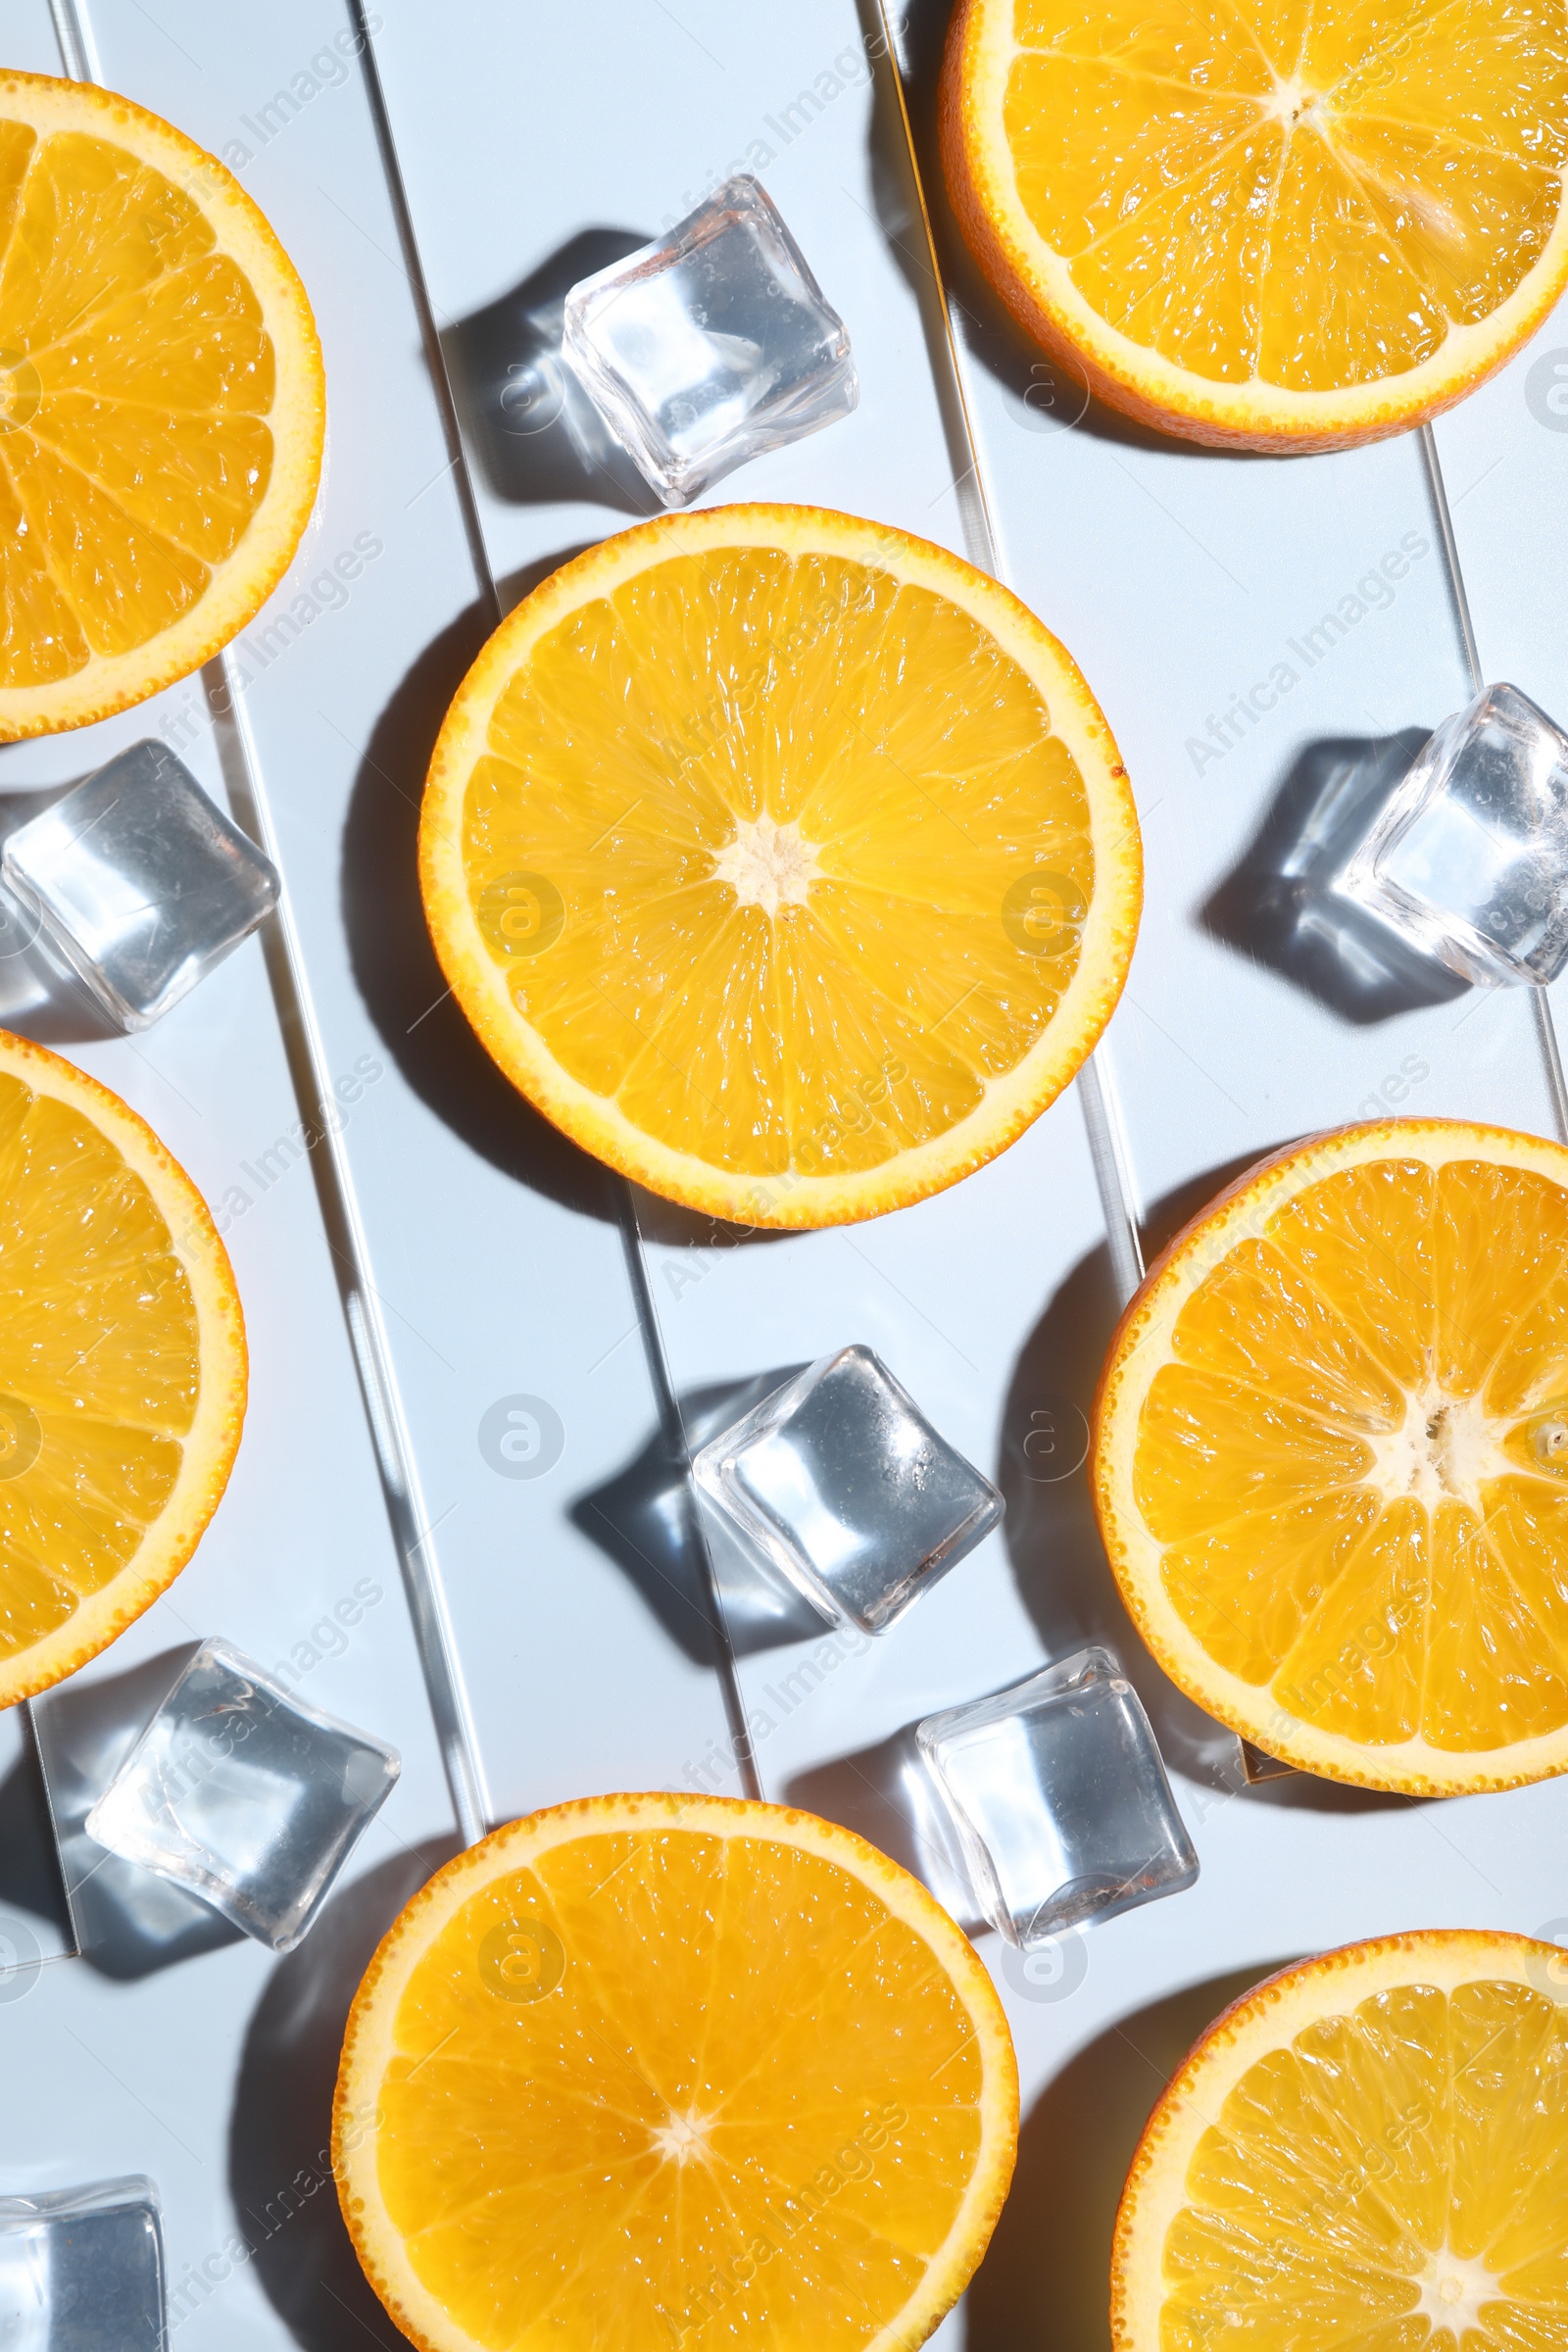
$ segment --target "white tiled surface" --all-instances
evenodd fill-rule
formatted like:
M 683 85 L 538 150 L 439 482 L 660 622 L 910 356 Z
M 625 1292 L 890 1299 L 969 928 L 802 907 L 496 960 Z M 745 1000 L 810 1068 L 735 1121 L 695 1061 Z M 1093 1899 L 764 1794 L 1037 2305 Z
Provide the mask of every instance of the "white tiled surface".
M 482 630 L 477 576 L 366 93 L 337 0 L 218 12 L 196 0 L 92 0 L 105 76 L 233 162 L 304 271 L 326 340 L 332 412 L 327 488 L 309 541 L 264 622 L 293 625 L 250 657 L 247 704 L 328 1075 L 375 1064 L 342 1146 L 496 1815 L 612 1786 L 738 1785 L 695 1610 L 636 1514 L 607 1535 L 656 1420 L 613 1189 L 508 1094 L 440 997 L 412 882 L 413 818 L 434 725 Z M 1114 2186 L 1161 2077 L 1241 1971 L 1387 1928 L 1452 1923 L 1539 1928 L 1567 1910 L 1563 1786 L 1436 1807 L 1396 1805 L 1293 1781 L 1243 1798 L 1212 1785 L 1223 1744 L 1148 1665 L 1116 1607 L 1078 1475 L 1042 1479 L 1031 1431 L 1077 1427 L 1115 1306 L 1080 1104 L 1070 1093 L 1002 1160 L 953 1193 L 870 1227 L 733 1246 L 644 1200 L 648 1275 L 674 1385 L 683 1396 L 864 1339 L 1009 1495 L 1008 1523 L 880 1644 L 815 1639 L 743 1650 L 739 1666 L 764 1786 L 904 1839 L 886 1743 L 920 1713 L 1010 1680 L 1096 1634 L 1118 1643 L 1150 1702 L 1203 1866 L 1197 1889 L 1090 1935 L 1058 1998 L 997 1968 L 1018 2039 L 1027 2118 L 1019 2181 L 991 2257 L 942 2344 L 1100 2346 Z M 1106 1042 L 1139 1200 L 1154 1229 L 1236 1160 L 1381 1100 L 1549 1130 L 1544 1075 L 1522 999 L 1475 996 L 1357 1026 L 1213 935 L 1201 911 L 1310 746 L 1431 724 L 1464 697 L 1465 678 L 1415 442 L 1302 463 L 1228 460 L 1153 441 L 1102 419 L 1042 431 L 1030 365 L 959 268 L 955 277 L 973 411 L 1006 575 L 1079 657 L 1123 744 L 1145 822 L 1149 905 L 1129 990 Z M 1 2187 L 148 2169 L 164 2187 L 175 2277 L 212 2258 L 180 2346 L 329 2346 L 392 2333 L 354 2279 L 318 2171 L 334 2034 L 369 1936 L 453 1824 L 310 1170 L 258 1190 L 241 1173 L 297 1118 L 262 952 L 254 942 L 147 1041 L 79 1049 L 157 1127 L 229 1215 L 257 1367 L 252 1420 L 233 1488 L 195 1565 L 94 1673 L 106 1678 L 201 1631 L 282 1656 L 362 1573 L 385 1591 L 345 1652 L 312 1669 L 311 1695 L 401 1743 L 407 1772 L 333 1918 L 282 1966 L 235 1944 L 128 1983 L 62 1958 L 0 2009 Z M 645 238 L 738 161 L 759 169 L 852 330 L 864 390 L 857 416 L 724 484 L 731 495 L 850 506 L 964 549 L 965 520 L 927 343 L 935 313 L 890 90 L 853 0 L 676 0 L 674 4 L 382 0 L 376 55 L 437 325 L 462 381 L 475 319 L 595 230 Z M 1438 428 L 1485 662 L 1559 711 L 1568 709 L 1567 598 L 1551 536 L 1568 437 L 1529 383 L 1568 329 L 1548 322 L 1530 354 Z M 484 559 L 506 597 L 637 511 L 611 481 L 555 470 L 523 436 L 487 438 L 465 391 Z M 217 758 L 195 681 L 114 727 L 0 755 L 6 793 L 70 776 L 170 716 L 215 787 Z M 486 1408 L 512 1396 L 544 1397 L 563 1422 L 564 1450 L 537 1480 L 498 1477 L 478 1446 Z M 57 71 L 45 0 L 0 0 L 0 56 Z M 1217 757 L 1208 724 L 1283 662 L 1293 682 Z M 919 1 L 906 30 L 919 122 L 944 7 Z M 346 604 L 311 586 L 353 546 L 366 563 Z M 1366 607 L 1320 659 L 1299 649 L 1346 598 Z M 1400 546 L 1409 566 L 1390 601 L 1355 587 Z M 0 1917 L 50 1934 L 0 1878 Z M 259 2254 L 222 2253 L 241 2207 Z

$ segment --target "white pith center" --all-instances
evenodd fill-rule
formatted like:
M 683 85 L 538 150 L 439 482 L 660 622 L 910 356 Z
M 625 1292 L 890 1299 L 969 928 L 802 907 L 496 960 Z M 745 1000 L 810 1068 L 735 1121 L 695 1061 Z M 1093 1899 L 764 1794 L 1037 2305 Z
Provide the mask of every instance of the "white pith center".
M 1366 1437 L 1376 1458 L 1364 1481 L 1391 1501 L 1411 1497 L 1431 1508 L 1446 1500 L 1462 1500 L 1480 1515 L 1482 1485 L 1503 1475 L 1517 1475 L 1520 1466 L 1505 1454 L 1499 1439 L 1509 1425 L 1494 1421 L 1475 1398 L 1454 1398 L 1435 1385 L 1408 1399 L 1403 1424 L 1395 1432 Z
M 1321 102 L 1319 94 L 1308 90 L 1298 75 L 1287 77 L 1276 76 L 1273 90 L 1267 98 L 1260 101 L 1260 111 L 1264 118 L 1281 120 L 1288 127 L 1315 125 L 1315 113 Z
M 1463 2330 L 1479 2326 L 1482 2304 L 1498 2300 L 1501 2293 L 1494 2276 L 1480 2258 L 1461 2258 L 1445 2249 L 1432 2256 L 1417 2281 L 1420 2291 L 1419 2314 L 1427 2318 L 1434 2328 L 1446 2328 L 1462 2342 Z
M 739 905 L 756 905 L 772 917 L 783 904 L 808 904 L 811 882 L 819 876 L 817 846 L 804 839 L 795 820 L 781 825 L 765 813 L 755 819 L 738 819 L 735 838 L 713 857 L 714 875 L 734 888 Z
M 712 2154 L 707 2132 L 711 2118 L 701 2116 L 694 2110 L 684 2115 L 671 2112 L 668 2124 L 651 2133 L 655 2146 L 665 2159 L 679 2166 L 691 2162 L 708 2162 Z
M 1462 243 L 1466 241 L 1466 230 L 1457 214 L 1436 193 L 1394 167 L 1381 170 L 1367 157 L 1356 158 L 1355 174 L 1400 209 L 1413 214 L 1427 233 Z M 1257 101 L 1262 121 L 1279 121 L 1288 135 L 1295 130 L 1314 131 L 1331 145 L 1335 119 L 1332 107 L 1332 92 L 1310 91 L 1298 74 L 1287 77 L 1276 75 L 1272 92 Z

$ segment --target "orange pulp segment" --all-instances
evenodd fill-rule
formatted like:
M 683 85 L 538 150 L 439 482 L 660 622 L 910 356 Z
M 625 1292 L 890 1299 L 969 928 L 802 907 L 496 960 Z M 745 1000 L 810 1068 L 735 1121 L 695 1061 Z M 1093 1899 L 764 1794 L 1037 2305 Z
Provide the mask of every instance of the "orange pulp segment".
M 1400 430 L 1470 389 L 1523 342 L 1562 290 L 1568 267 L 1562 173 L 1568 162 L 1568 23 L 1558 2 L 1522 8 L 1505 0 L 1168 0 L 1085 7 L 1080 0 L 963 0 L 950 35 L 943 100 L 944 157 L 959 217 L 989 275 L 1024 324 L 1114 405 L 1178 432 L 1259 447 L 1329 445 Z
M 1294 1149 L 1246 1178 L 1175 1241 L 1127 1313 L 1106 1364 L 1097 1415 L 1096 1494 L 1114 1567 L 1154 1651 L 1193 1695 L 1269 1752 L 1311 1770 L 1429 1793 L 1542 1777 L 1568 1766 L 1568 1153 L 1553 1144 L 1461 1123 L 1409 1121 L 1345 1131 Z
M 0 1707 L 51 1685 L 95 1654 L 153 1600 L 189 1557 L 224 1488 L 237 1445 L 245 1398 L 246 1359 L 241 1313 L 226 1256 L 200 1196 L 140 1119 L 102 1086 L 50 1053 L 0 1031 Z
M 1241 2329 L 1257 2352 L 1322 2352 L 1351 2343 L 1372 2352 L 1554 2352 L 1568 2342 L 1568 1984 L 1558 1948 L 1501 1933 L 1439 1932 L 1392 1937 L 1316 1957 L 1266 1982 L 1216 2021 L 1170 2084 L 1150 2121 L 1124 2191 L 1112 2264 L 1112 2334 L 1116 2352 L 1200 2352 L 1219 2333 Z
M 797 1812 L 736 1800 L 657 1796 L 593 1798 L 513 1823 L 450 1864 L 409 1906 L 383 1942 L 353 2007 L 339 2081 L 336 2150 L 343 2206 L 365 2268 L 398 2326 L 427 2352 L 712 2348 L 744 2341 L 795 2352 L 918 2344 L 962 2290 L 999 2212 L 1013 2159 L 1018 2092 L 1009 2037 L 990 1979 L 959 1931 L 915 1882 L 850 1833 Z
M 317 332 L 299 280 L 256 207 L 222 167 L 160 119 L 94 85 L 0 74 L 0 741 L 81 724 L 136 702 L 205 662 L 253 616 L 288 564 L 316 496 L 323 430 L 322 373 Z
M 769 1225 L 821 1225 L 879 1212 L 948 1185 L 1009 1143 L 1074 1074 L 1109 1013 L 1129 961 L 1141 890 L 1136 817 L 1110 733 L 1069 657 L 1009 593 L 952 555 L 887 527 L 807 508 L 744 507 L 663 517 L 610 541 L 553 575 L 496 632 L 454 702 L 432 764 L 421 829 L 421 879 L 433 940 L 463 1007 L 505 1072 L 576 1141 L 656 1191 L 724 1217 Z

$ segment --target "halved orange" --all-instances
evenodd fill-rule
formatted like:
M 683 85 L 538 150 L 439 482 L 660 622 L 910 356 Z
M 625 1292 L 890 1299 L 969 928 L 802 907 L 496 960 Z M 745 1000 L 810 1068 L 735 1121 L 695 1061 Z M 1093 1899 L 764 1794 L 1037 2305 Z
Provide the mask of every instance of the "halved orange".
M 748 506 L 662 516 L 612 539 L 553 574 L 495 632 L 455 698 L 429 769 L 419 865 L 427 918 L 446 976 L 482 1041 L 513 1082 L 582 1146 L 658 1193 L 749 1225 L 818 1226 L 879 1213 L 948 1186 L 1010 1143 L 1073 1076 L 1111 1011 L 1130 958 L 1142 889 L 1136 814 L 1110 731 L 1070 657 L 1009 591 L 946 551 L 880 524 L 805 507 Z
M 1499 1932 L 1430 1932 L 1389 1937 L 1323 1954 L 1270 1978 L 1217 2019 L 1169 2084 L 1146 2129 L 1121 2200 L 1111 2264 L 1114 2352 L 1205 2352 L 1233 2338 L 1259 2352 L 1561 2352 L 1568 2343 L 1568 1997 L 1558 1947 Z
M 891 2352 L 920 2344 L 957 2296 L 983 2254 L 1013 2170 L 1019 2093 L 1011 2041 L 992 1981 L 959 1930 L 915 1881 L 850 1832 L 797 1811 L 719 1797 L 606 1796 L 555 1807 L 498 1831 L 441 1870 L 397 1920 L 371 1964 L 351 2011 L 335 2107 L 334 2166 L 347 2222 L 366 2271 L 397 2326 L 426 2352 L 662 2352 L 757 2344 L 781 2352 Z
M 245 1403 L 247 1362 L 241 1310 L 226 1254 L 200 1195 L 139 1116 L 99 1083 L 48 1051 L 0 1031 L 0 1708 L 50 1686 L 95 1655 L 159 1595 L 189 1557 L 222 1494 L 237 1448 Z
M 316 499 L 325 427 L 320 349 L 304 288 L 262 215 L 228 171 L 168 123 L 129 101 L 89 84 L 0 73 L 0 742 L 84 724 L 135 704 L 208 661 L 251 619 L 287 568 Z
M 1107 1355 L 1094 1413 L 1093 1481 L 1102 1533 L 1128 1605 L 1154 1655 L 1195 1700 L 1273 1756 L 1325 1776 L 1425 1795 L 1508 1787 L 1568 1769 L 1568 1151 L 1536 1138 L 1464 1122 L 1396 1120 L 1319 1136 L 1260 1163 L 1173 1240 L 1126 1312 Z
M 1397 432 L 1455 401 L 1507 360 L 1544 317 L 1568 280 L 1563 172 L 1568 163 L 1568 26 L 1558 0 L 961 0 L 952 26 L 942 91 L 942 154 L 956 214 L 987 276 L 1030 335 L 1076 366 L 1102 399 L 1147 422 L 1204 441 L 1274 450 L 1341 445 Z

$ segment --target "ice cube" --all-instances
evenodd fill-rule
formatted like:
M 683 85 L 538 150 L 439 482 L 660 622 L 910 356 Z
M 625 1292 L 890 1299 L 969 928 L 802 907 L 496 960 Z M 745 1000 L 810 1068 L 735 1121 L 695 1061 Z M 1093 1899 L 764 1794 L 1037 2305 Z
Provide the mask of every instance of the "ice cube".
M 1398 932 L 1405 940 L 1470 982 L 1488 985 L 1551 982 L 1568 962 L 1568 737 L 1516 687 L 1497 683 L 1439 726 L 1345 866 L 1338 889 Z
M 812 1364 L 706 1445 L 692 1463 L 699 1495 L 734 1533 L 810 1600 L 829 1622 L 880 1634 L 997 1525 L 1004 1508 L 999 1491 L 941 1438 L 870 1348 L 852 1345 Z
M 148 740 L 127 749 L 7 838 L 0 869 L 9 891 L 37 921 L 43 942 L 80 979 L 111 1020 L 127 1033 L 150 1027 L 265 919 L 278 899 L 279 878 L 269 860 L 214 805 L 179 760 L 164 745 Z
M 86 1819 L 127 1757 L 196 1644 L 147 1658 L 122 1674 L 69 1678 L 33 1703 L 32 1716 L 71 1916 L 79 1947 L 105 1973 L 123 1982 L 223 1944 L 240 1933 L 206 1902 L 152 1873 L 109 1853 L 86 1833 Z
M 565 359 L 610 427 L 667 505 L 680 506 L 750 458 L 805 435 L 852 412 L 859 395 L 848 335 L 764 189 L 754 176 L 731 177 L 666 235 L 572 286 L 566 298 L 563 348 Z
M 127 2177 L 74 2189 L 0 2197 L 0 2344 L 9 2352 L 165 2352 L 167 2341 L 164 2250 L 157 2189 L 150 2179 Z
M 202 1644 L 87 1817 L 86 1834 L 110 1851 L 199 1895 L 238 1927 L 278 1953 L 292 1950 L 306 1934 L 354 1844 L 395 1783 L 401 1767 L 396 1751 L 303 1702 L 224 1642 L 211 1639 Z
M 916 1741 L 954 1819 L 979 1912 L 1008 1943 L 1027 1951 L 1089 1919 L 1107 1917 L 1192 1885 L 1199 1862 L 1174 1802 L 1157 1746 L 1142 1705 L 1109 1650 L 1093 1645 L 988 1698 L 934 1714 L 918 1724 Z

